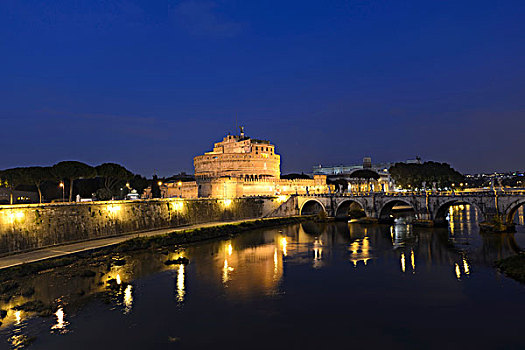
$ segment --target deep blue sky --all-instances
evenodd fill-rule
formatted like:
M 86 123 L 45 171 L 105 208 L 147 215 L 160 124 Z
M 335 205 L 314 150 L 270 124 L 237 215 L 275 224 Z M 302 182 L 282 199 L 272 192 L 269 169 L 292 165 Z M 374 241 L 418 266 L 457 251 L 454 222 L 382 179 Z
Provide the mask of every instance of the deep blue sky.
M 447 161 L 463 172 L 525 169 L 523 148 L 525 133 L 525 1 L 420 1 L 192 1 L 2 0 L 0 6 L 0 117 L 2 126 L 0 168 L 31 165 L 50 165 L 61 160 L 81 160 L 94 165 L 109 161 L 121 163 L 135 172 L 150 176 L 155 170 L 161 175 L 193 170 L 192 157 L 208 150 L 229 131 L 234 132 L 236 116 L 251 137 L 271 139 L 282 157 L 282 172 L 311 171 L 313 164 L 351 164 L 370 154 L 374 161 L 398 161 L 418 155 L 427 160 Z

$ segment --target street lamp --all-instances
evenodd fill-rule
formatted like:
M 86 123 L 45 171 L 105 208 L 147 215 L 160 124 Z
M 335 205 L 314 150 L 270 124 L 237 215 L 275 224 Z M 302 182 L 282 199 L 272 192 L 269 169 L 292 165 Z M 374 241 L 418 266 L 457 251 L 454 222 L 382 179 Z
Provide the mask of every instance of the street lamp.
M 179 188 L 180 196 L 182 199 L 182 187 L 181 189 L 182 185 L 182 183 L 180 180 L 177 184 Z
M 65 187 L 63 182 L 60 182 L 59 187 L 63 188 L 62 189 L 62 194 L 63 194 L 62 198 L 62 202 L 66 201 L 65 200 Z

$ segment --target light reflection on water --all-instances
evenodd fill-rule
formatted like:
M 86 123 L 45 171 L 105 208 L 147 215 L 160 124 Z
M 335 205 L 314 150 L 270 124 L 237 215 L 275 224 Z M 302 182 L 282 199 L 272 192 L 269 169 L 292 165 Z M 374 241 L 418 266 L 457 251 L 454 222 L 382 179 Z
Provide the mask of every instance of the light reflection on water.
M 62 306 L 61 305 L 55 313 L 56 319 L 56 323 L 50 329 L 55 330 L 61 333 L 65 333 L 67 330 L 66 328 L 69 323 L 65 320 L 65 314 Z
M 177 277 L 176 282 L 176 290 L 177 288 L 176 297 L 177 301 L 180 303 L 184 302 L 185 290 L 185 265 L 181 263 L 178 267 Z
M 0 302 L 0 308 L 8 310 L 0 335 L 2 341 L 13 348 L 32 335 L 38 336 L 34 347 L 45 348 L 59 338 L 71 345 L 83 334 L 97 329 L 97 336 L 104 342 L 109 342 L 110 332 L 96 327 L 101 317 L 129 319 L 140 327 L 140 331 L 128 331 L 128 338 L 120 339 L 122 347 L 138 349 L 145 339 L 153 339 L 169 328 L 163 339 L 182 339 L 186 347 L 214 342 L 220 347 L 227 329 L 249 327 L 269 333 L 283 326 L 291 339 L 309 339 L 312 330 L 307 315 L 325 320 L 323 324 L 316 323 L 316 332 L 329 331 L 347 323 L 350 314 L 359 316 L 369 321 L 344 329 L 357 332 L 353 339 L 359 345 L 359 331 L 369 335 L 373 345 L 380 345 L 381 334 L 368 334 L 373 324 L 382 329 L 409 327 L 412 321 L 405 319 L 402 327 L 393 323 L 377 324 L 378 320 L 390 320 L 390 314 L 379 307 L 378 300 L 387 300 L 393 309 L 385 308 L 400 317 L 396 308 L 411 310 L 417 316 L 421 305 L 425 305 L 427 314 L 418 316 L 430 320 L 441 317 L 439 306 L 448 307 L 451 320 L 468 315 L 470 311 L 455 316 L 449 304 L 460 310 L 463 304 L 455 304 L 456 299 L 473 303 L 485 294 L 470 298 L 468 293 L 492 293 L 491 305 L 497 304 L 499 299 L 509 301 L 522 287 L 498 274 L 492 267 L 493 261 L 516 253 L 520 248 L 518 234 L 480 235 L 475 219 L 477 212 L 466 204 L 449 209 L 450 224 L 448 228 L 420 228 L 407 224 L 367 226 L 342 223 L 325 224 L 312 222 L 270 230 L 259 230 L 224 241 L 209 242 L 187 247 L 182 251 L 164 254 L 160 251 L 138 252 L 126 257 L 127 265 L 106 270 L 104 264 L 94 265 L 97 274 L 91 278 L 61 277 L 62 270 L 40 274 L 19 282 L 35 286 L 35 299 L 51 303 L 61 299 L 53 318 L 38 322 L 34 314 L 13 309 L 28 299 L 14 298 L 7 303 Z M 121 316 L 112 315 L 114 305 L 106 306 L 83 298 L 105 289 L 105 283 L 113 278 L 120 287 L 117 292 Z M 165 266 L 164 261 L 182 256 L 189 257 L 190 264 Z M 194 318 L 209 324 L 206 332 L 196 332 L 201 326 L 184 327 L 185 322 L 191 323 Z M 163 278 L 169 278 L 171 301 L 163 297 Z M 125 332 L 125 322 L 113 322 L 112 326 L 116 332 Z M 227 310 L 228 322 L 214 317 L 224 313 L 223 306 Z M 227 339 L 239 341 L 245 336 L 240 332 Z M 495 315 L 505 325 L 507 314 Z M 84 312 L 93 314 L 87 318 L 77 318 Z M 396 338 L 397 346 L 405 345 L 402 340 Z M 474 314 L 467 322 L 477 323 Z M 340 321 L 335 324 L 329 320 L 331 316 Z M 173 278 L 175 278 L 175 298 L 173 298 Z M 50 322 L 46 332 L 41 326 Z M 505 299 L 499 295 L 505 287 Z M 97 305 L 95 311 L 85 305 Z M 75 332 L 65 332 L 74 325 Z M 384 339 L 392 339 L 388 332 Z M 419 345 L 427 343 L 419 338 Z M 331 305 L 341 305 L 334 310 Z M 205 318 L 192 313 L 202 313 Z M 473 287 L 482 283 L 483 288 Z

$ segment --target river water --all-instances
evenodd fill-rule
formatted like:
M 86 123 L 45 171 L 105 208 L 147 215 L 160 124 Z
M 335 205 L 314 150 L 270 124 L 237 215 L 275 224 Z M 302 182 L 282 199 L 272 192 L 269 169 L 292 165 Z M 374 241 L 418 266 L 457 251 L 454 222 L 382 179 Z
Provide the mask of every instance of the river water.
M 345 223 L 307 223 L 248 232 L 234 238 L 202 243 L 179 249 L 141 252 L 119 257 L 127 261 L 122 267 L 86 262 L 97 274 L 87 278 L 69 274 L 67 267 L 45 272 L 17 282 L 35 289 L 34 295 L 0 302 L 0 308 L 9 311 L 0 329 L 0 348 L 16 348 L 31 338 L 31 349 L 148 349 L 328 349 L 332 348 L 447 349 L 455 348 L 500 349 L 524 349 L 525 286 L 500 274 L 492 265 L 495 260 L 512 255 L 525 247 L 525 230 L 520 225 L 516 234 L 480 234 L 476 222 L 476 212 L 467 206 L 451 208 L 449 228 L 420 228 L 405 224 L 365 226 Z M 48 318 L 12 308 L 28 300 L 41 300 L 55 305 L 58 311 Z M 109 298 L 92 297 L 105 288 L 108 278 L 117 281 L 116 292 Z M 164 265 L 165 260 L 184 256 L 190 259 L 189 265 Z

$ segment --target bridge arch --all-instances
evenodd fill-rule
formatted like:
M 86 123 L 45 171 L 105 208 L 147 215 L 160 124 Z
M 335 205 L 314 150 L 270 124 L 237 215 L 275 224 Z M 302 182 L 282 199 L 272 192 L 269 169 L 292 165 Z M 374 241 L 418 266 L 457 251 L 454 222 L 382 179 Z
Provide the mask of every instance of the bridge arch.
M 378 219 L 382 222 L 388 222 L 392 221 L 392 216 L 391 218 L 392 210 L 393 208 L 397 206 L 403 205 L 408 206 L 416 213 L 416 208 L 409 202 L 405 200 L 401 199 L 393 199 L 383 204 L 383 205 L 379 211 Z
M 525 199 L 521 199 L 514 202 L 510 204 L 505 214 L 507 224 L 511 224 L 514 222 L 514 218 L 516 214 L 516 213 L 521 206 L 525 206 Z
M 326 209 L 324 205 L 319 201 L 316 199 L 309 199 L 303 203 L 300 209 L 300 215 L 315 215 L 322 211 L 326 213 Z
M 454 199 L 441 204 L 437 209 L 433 218 L 434 223 L 438 226 L 444 226 L 448 225 L 446 218 L 447 214 L 451 206 L 462 205 L 469 205 L 473 207 L 477 210 L 478 216 L 479 216 L 478 221 L 484 221 L 484 214 L 481 210 L 477 204 L 461 199 Z
M 356 200 L 352 199 L 348 199 L 341 202 L 338 206 L 335 212 L 335 219 L 344 219 L 352 216 L 353 214 L 357 218 L 362 216 L 366 216 L 365 209 L 362 203 Z M 362 215 L 356 213 L 352 214 L 351 211 L 362 211 Z

